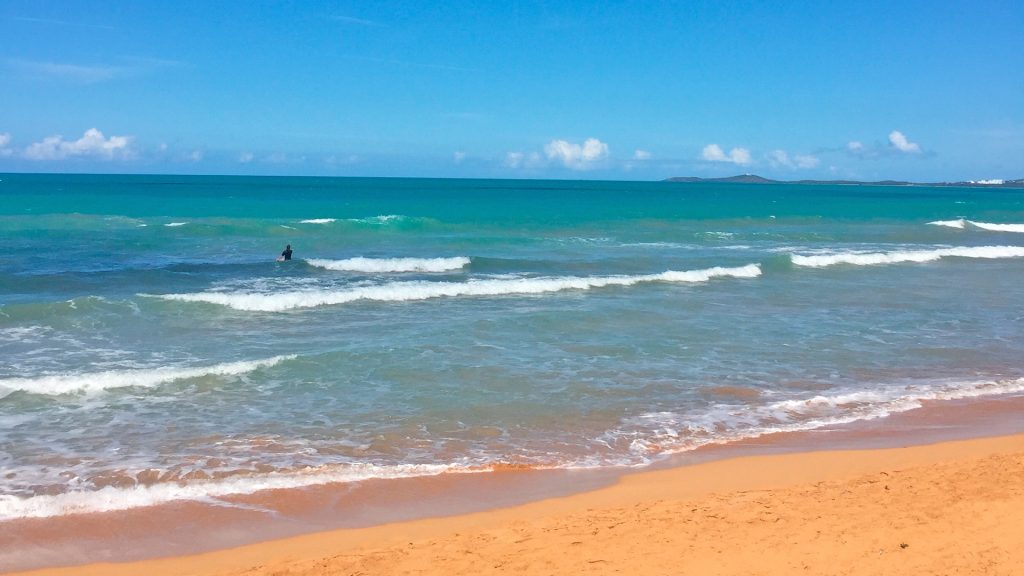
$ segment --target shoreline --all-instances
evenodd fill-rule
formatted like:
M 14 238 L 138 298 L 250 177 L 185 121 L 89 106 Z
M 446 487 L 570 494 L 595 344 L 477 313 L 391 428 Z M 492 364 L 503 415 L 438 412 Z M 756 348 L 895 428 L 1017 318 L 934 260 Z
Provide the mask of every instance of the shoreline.
M 834 482 L 912 464 L 929 467 L 945 464 L 963 467 L 977 466 L 978 454 L 998 454 L 1016 461 L 1024 459 L 1024 395 L 941 402 L 882 419 L 808 432 L 777 434 L 683 453 L 657 465 L 639 470 L 588 472 L 505 471 L 478 475 L 447 475 L 377 486 L 344 507 L 327 510 L 334 516 L 341 510 L 362 514 L 362 523 L 303 522 L 323 501 L 324 492 L 334 492 L 335 505 L 348 488 L 327 487 L 318 494 L 296 495 L 282 507 L 300 521 L 278 525 L 278 531 L 248 527 L 262 513 L 240 508 L 231 524 L 219 526 L 249 542 L 240 546 L 218 545 L 215 539 L 206 542 L 205 550 L 176 545 L 163 546 L 133 558 L 110 558 L 118 563 L 62 562 L 68 567 L 54 567 L 58 562 L 38 562 L 42 569 L 17 573 L 44 576 L 95 574 L 197 574 L 274 573 L 269 567 L 299 559 L 307 561 L 408 540 L 415 541 L 474 530 L 504 529 L 511 520 L 519 523 L 579 514 L 602 507 L 633 506 L 669 499 L 677 503 L 713 495 L 715 501 L 733 502 L 744 491 L 772 491 L 815 482 Z M 167 520 L 143 510 L 95 515 L 83 523 L 73 518 L 60 534 L 68 540 L 102 538 L 92 531 L 106 525 L 107 538 L 131 545 L 130 533 L 148 528 L 168 530 Z M 201 506 L 182 505 L 178 518 L 189 518 L 182 526 L 212 527 L 223 520 Z M 258 564 L 268 567 L 266 571 L 247 571 Z M 48 542 L 45 531 L 35 536 Z M 566 551 L 550 550 L 556 558 Z

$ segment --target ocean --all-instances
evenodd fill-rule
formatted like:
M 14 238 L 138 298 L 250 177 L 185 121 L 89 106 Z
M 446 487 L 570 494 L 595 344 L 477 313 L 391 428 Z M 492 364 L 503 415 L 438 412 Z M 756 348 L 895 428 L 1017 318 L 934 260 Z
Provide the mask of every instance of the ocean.
M 0 522 L 122 510 L 182 501 L 212 502 L 257 491 L 458 472 L 484 474 L 504 468 L 597 469 L 642 467 L 696 447 L 887 417 L 935 401 L 1024 393 L 1024 190 L 982 188 L 499 180 L 49 175 L 2 174 L 0 189 Z M 293 261 L 275 261 L 287 243 L 295 250 Z

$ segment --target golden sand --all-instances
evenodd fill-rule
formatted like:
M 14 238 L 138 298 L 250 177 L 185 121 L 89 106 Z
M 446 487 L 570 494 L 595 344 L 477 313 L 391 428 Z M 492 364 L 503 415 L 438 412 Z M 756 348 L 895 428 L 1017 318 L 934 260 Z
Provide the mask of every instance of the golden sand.
M 837 451 L 746 457 L 626 476 L 613 486 L 582 494 L 481 513 L 314 534 L 193 556 L 35 571 L 35 575 L 227 575 L 564 574 L 901 574 L 1024 574 L 1024 434 L 896 449 Z

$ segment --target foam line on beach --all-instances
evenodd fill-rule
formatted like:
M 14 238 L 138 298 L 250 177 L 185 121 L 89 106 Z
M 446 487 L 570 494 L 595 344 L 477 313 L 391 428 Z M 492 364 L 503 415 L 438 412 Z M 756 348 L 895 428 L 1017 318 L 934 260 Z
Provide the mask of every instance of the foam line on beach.
M 299 223 L 306 224 L 327 224 L 332 223 L 337 220 L 333 218 L 316 218 L 314 219 L 308 219 L 300 220 Z
M 913 250 L 886 252 L 842 252 L 830 254 L 810 255 L 790 254 L 793 265 L 808 267 L 824 267 L 842 264 L 855 265 L 879 265 L 912 262 L 920 263 L 934 261 L 949 257 L 988 259 L 995 259 L 1024 257 L 1024 247 L 1012 246 L 979 246 L 975 247 L 957 247 L 928 250 Z
M 459 270 L 470 264 L 470 258 L 462 256 L 457 257 L 437 258 L 375 258 L 357 257 L 339 260 L 319 259 L 306 259 L 307 263 L 312 266 L 334 271 L 343 271 L 373 273 L 428 272 L 441 272 Z
M 453 472 L 478 472 L 484 470 L 462 466 L 438 464 L 378 465 L 356 464 L 329 465 L 290 472 L 276 472 L 211 480 L 200 480 L 183 483 L 173 482 L 123 488 L 108 486 L 94 491 L 76 491 L 53 495 L 38 495 L 25 498 L 11 495 L 0 495 L 0 521 L 24 518 L 42 518 L 75 514 L 119 511 L 180 501 L 205 501 L 236 495 L 243 495 L 265 490 L 301 488 L 332 483 L 347 483 L 373 479 L 392 479 L 431 476 Z
M 210 292 L 140 296 L 153 296 L 168 300 L 218 304 L 239 310 L 273 312 L 347 303 L 360 300 L 387 302 L 416 301 L 442 297 L 475 296 L 530 295 L 573 290 L 585 290 L 610 286 L 629 286 L 650 282 L 692 283 L 705 282 L 718 277 L 751 278 L 760 276 L 761 270 L 757 263 L 731 268 L 718 267 L 689 271 L 667 271 L 659 274 L 624 276 L 555 277 L 475 280 L 463 282 L 406 281 L 337 290 L 317 290 L 270 293 Z
M 706 445 L 727 443 L 775 433 L 803 431 L 883 417 L 921 407 L 925 401 L 952 400 L 1024 392 L 1024 378 L 997 381 L 951 382 L 929 385 L 892 385 L 869 391 L 840 391 L 835 394 L 777 401 L 758 406 L 721 406 L 702 415 L 657 412 L 642 414 L 624 421 L 620 429 L 608 432 L 598 443 L 608 445 L 619 439 L 628 439 L 631 458 L 597 463 L 570 461 L 545 465 L 538 468 L 591 468 L 599 466 L 645 465 L 655 457 L 692 450 Z M 375 479 L 392 479 L 431 476 L 447 473 L 487 473 L 503 467 L 498 461 L 487 464 L 444 463 L 383 465 L 368 463 L 331 464 L 281 472 L 240 475 L 225 478 L 170 482 L 129 487 L 107 486 L 98 490 L 78 490 L 64 493 L 29 496 L 0 495 L 0 522 L 23 518 L 43 518 L 76 514 L 118 511 L 179 501 L 217 502 L 221 499 L 267 490 L 303 488 L 334 483 L 347 483 Z
M 702 414 L 678 414 L 670 412 L 647 413 L 627 420 L 621 429 L 608 433 L 606 439 L 631 438 L 629 449 L 635 454 L 657 455 L 684 452 L 711 444 L 722 444 L 776 433 L 805 431 L 886 417 L 922 407 L 924 402 L 958 400 L 1024 392 L 1024 378 L 1006 380 L 936 383 L 928 385 L 890 385 L 862 391 L 838 391 L 834 394 L 776 401 L 754 406 L 721 405 Z
M 75 392 L 95 392 L 114 388 L 133 387 L 150 387 L 178 380 L 210 376 L 234 376 L 273 366 L 286 360 L 294 359 L 296 355 L 284 355 L 260 360 L 232 362 L 202 367 L 165 367 L 149 369 L 120 370 L 78 374 L 58 374 L 41 376 L 30 378 L 16 378 L 0 379 L 0 399 L 16 391 L 45 395 L 57 395 Z

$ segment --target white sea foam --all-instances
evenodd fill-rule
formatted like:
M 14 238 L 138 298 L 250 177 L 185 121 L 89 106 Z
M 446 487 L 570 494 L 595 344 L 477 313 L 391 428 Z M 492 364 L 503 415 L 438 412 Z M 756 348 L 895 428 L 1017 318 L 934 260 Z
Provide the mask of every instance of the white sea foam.
M 571 468 L 614 465 L 641 465 L 660 455 L 689 451 L 704 445 L 725 443 L 781 432 L 802 431 L 879 418 L 921 407 L 927 401 L 955 400 L 993 395 L 1024 393 L 1024 378 L 996 381 L 952 381 L 923 384 L 895 384 L 862 391 L 847 390 L 805 398 L 781 400 L 753 406 L 721 404 L 699 413 L 650 412 L 623 420 L 619 428 L 595 440 L 602 445 L 625 444 L 629 453 L 602 462 L 590 459 L 566 461 L 556 466 Z M 294 471 L 236 476 L 213 480 L 192 480 L 126 488 L 109 486 L 93 491 L 80 490 L 61 494 L 24 497 L 0 494 L 0 522 L 21 518 L 41 518 L 76 514 L 116 511 L 186 500 L 220 503 L 219 499 L 266 490 L 300 488 L 334 483 L 430 476 L 446 473 L 471 473 L 491 470 L 486 466 L 457 463 L 385 465 L 351 463 L 308 467 Z
M 742 267 L 728 268 L 719 267 L 690 271 L 668 271 L 658 274 L 625 276 L 565 277 L 471 280 L 466 282 L 438 282 L 420 281 L 398 282 L 336 290 L 293 291 L 273 294 L 213 292 L 156 295 L 147 295 L 176 301 L 213 303 L 245 311 L 277 311 L 340 304 L 361 300 L 389 302 L 422 300 L 441 297 L 521 295 L 539 294 L 571 290 L 584 290 L 609 286 L 627 286 L 650 282 L 678 282 L 685 283 L 704 282 L 716 277 L 754 278 L 762 274 L 759 265 L 751 264 Z
M 628 438 L 630 451 L 638 455 L 668 454 L 691 450 L 705 445 L 726 443 L 775 433 L 803 431 L 881 418 L 922 407 L 924 402 L 966 399 L 992 395 L 1024 393 L 1024 378 L 997 381 L 943 382 L 921 385 L 890 385 L 862 391 L 840 391 L 831 395 L 820 395 L 809 398 L 780 400 L 762 405 L 721 405 L 700 414 L 678 414 L 670 412 L 647 413 L 624 421 L 621 428 L 607 434 L 605 441 Z
M 974 226 L 985 230 L 1003 232 L 1024 233 L 1024 224 L 1010 223 L 1011 224 L 988 223 L 984 222 L 968 221 L 968 223 Z
M 165 367 L 149 369 L 121 370 L 88 373 L 54 374 L 29 378 L 16 378 L 0 379 L 0 399 L 16 391 L 22 391 L 35 394 L 56 395 L 74 392 L 94 392 L 109 389 L 133 386 L 150 387 L 177 380 L 209 376 L 228 376 L 239 375 L 275 365 L 283 361 L 293 359 L 295 355 L 284 355 L 260 360 L 232 362 L 202 367 Z
M 933 221 L 927 224 L 931 225 L 954 228 L 961 229 L 965 228 L 966 220 L 964 219 L 955 219 L 957 220 Z
M 43 336 L 53 330 L 44 326 L 33 325 L 31 326 L 21 326 L 5 328 L 0 328 L 0 342 L 21 343 L 37 343 L 41 341 Z
M 300 223 L 307 224 L 327 224 L 332 223 L 337 220 L 333 218 L 319 218 L 317 219 L 309 219 L 301 220 Z
M 390 214 L 392 215 L 380 215 L 372 217 L 360 218 L 351 218 L 346 221 L 355 223 L 368 224 L 387 224 L 393 222 L 403 221 L 407 219 L 407 217 L 400 215 Z
M 127 488 L 107 487 L 92 491 L 76 491 L 53 495 L 40 495 L 24 498 L 11 495 L 0 495 L 0 521 L 22 518 L 42 518 L 75 514 L 116 511 L 185 500 L 202 501 L 235 495 L 248 494 L 264 490 L 297 488 L 334 483 L 353 482 L 370 479 L 390 479 L 438 475 L 447 472 L 472 471 L 468 468 L 449 465 L 399 465 L 385 466 L 369 464 L 347 464 L 341 465 L 314 467 L 288 473 L 272 473 L 249 476 L 239 476 L 216 480 L 200 480 L 183 483 L 165 483 Z
M 932 225 L 948 227 L 960 229 L 964 229 L 969 225 L 986 231 L 1024 233 L 1024 224 L 1014 223 L 997 223 L 979 222 L 962 218 L 957 220 L 935 221 L 927 223 Z
M 189 223 L 190 222 L 170 222 L 172 223 L 167 223 L 163 225 L 166 227 L 176 227 L 183 226 Z
M 793 265 L 811 267 L 825 267 L 839 264 L 862 265 L 876 265 L 909 262 L 927 262 L 949 257 L 993 259 L 1024 257 L 1024 247 L 1010 246 L 979 246 L 977 247 L 956 247 L 927 250 L 918 250 L 883 252 L 844 252 L 828 254 L 810 255 L 790 254 Z
M 470 258 L 460 256 L 459 257 L 437 258 L 390 258 L 382 259 L 359 257 L 340 260 L 314 259 L 305 260 L 310 265 L 330 270 L 375 273 L 404 272 L 441 272 L 461 269 L 470 263 Z

